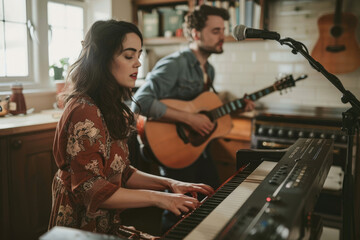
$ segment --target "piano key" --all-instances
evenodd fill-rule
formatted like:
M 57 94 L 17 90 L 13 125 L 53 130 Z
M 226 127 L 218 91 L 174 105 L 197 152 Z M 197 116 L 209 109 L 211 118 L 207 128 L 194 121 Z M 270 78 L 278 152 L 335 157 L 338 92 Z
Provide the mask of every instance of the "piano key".
M 264 161 L 257 167 L 255 171 L 248 176 L 238 187 L 234 189 L 231 194 L 226 197 L 219 206 L 218 206 L 188 235 L 186 236 L 185 240 L 204 240 L 213 239 L 237 211 L 252 193 L 260 183 L 274 167 L 276 164 L 276 162 L 270 162 Z
M 264 167 L 272 167 L 267 165 L 272 164 L 265 161 L 259 169 L 257 169 L 258 165 L 253 163 L 248 165 L 217 189 L 214 195 L 211 196 L 211 198 L 205 199 L 201 206 L 194 210 L 191 214 L 187 215 L 184 219 L 180 220 L 177 224 L 164 235 L 164 239 L 183 239 L 187 235 L 201 223 L 214 209 L 220 205 L 223 200 L 227 197 L 245 180 L 251 183 L 251 182 L 258 183 L 261 179 L 261 174 L 263 179 L 266 173 L 261 169 Z

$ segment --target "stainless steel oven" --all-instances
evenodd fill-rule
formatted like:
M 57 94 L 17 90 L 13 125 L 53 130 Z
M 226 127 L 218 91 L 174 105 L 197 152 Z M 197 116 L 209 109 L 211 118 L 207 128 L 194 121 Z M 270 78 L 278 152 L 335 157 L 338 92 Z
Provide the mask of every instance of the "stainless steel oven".
M 333 165 L 340 166 L 343 170 L 346 158 L 347 142 L 346 135 L 341 130 L 341 126 L 321 125 L 314 125 L 313 123 L 304 121 L 300 124 L 284 122 L 287 119 L 283 119 L 281 123 L 278 119 L 275 123 L 271 120 L 261 120 L 255 119 L 255 121 L 252 139 L 252 148 L 265 149 L 281 149 L 286 148 L 293 144 L 297 139 L 302 137 L 307 138 L 330 138 L 334 140 L 334 144 L 333 157 L 334 161 Z

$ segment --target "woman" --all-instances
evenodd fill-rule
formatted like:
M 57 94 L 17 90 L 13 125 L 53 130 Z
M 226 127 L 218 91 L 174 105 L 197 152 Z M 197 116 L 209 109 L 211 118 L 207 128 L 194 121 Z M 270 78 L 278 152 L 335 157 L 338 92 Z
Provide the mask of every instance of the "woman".
M 127 138 L 131 132 L 135 117 L 124 101 L 131 98 L 131 88 L 135 86 L 135 82 L 140 64 L 139 60 L 142 50 L 142 36 L 137 27 L 131 23 L 120 21 L 111 20 L 95 22 L 85 37 L 82 51 L 78 60 L 71 66 L 67 79 L 71 86 L 66 97 L 66 106 L 57 127 L 54 144 L 54 156 L 59 169 L 54 178 L 52 189 L 53 200 L 49 228 L 56 226 L 66 226 L 95 232 L 111 234 L 122 236 L 124 231 L 119 214 L 123 209 L 155 206 L 172 212 L 177 215 L 188 212 L 198 206 L 197 193 L 209 195 L 213 193 L 213 189 L 209 185 L 188 183 L 144 173 L 129 165 L 128 154 Z M 183 195 L 190 192 L 191 196 Z M 163 192 L 168 189 L 171 193 Z

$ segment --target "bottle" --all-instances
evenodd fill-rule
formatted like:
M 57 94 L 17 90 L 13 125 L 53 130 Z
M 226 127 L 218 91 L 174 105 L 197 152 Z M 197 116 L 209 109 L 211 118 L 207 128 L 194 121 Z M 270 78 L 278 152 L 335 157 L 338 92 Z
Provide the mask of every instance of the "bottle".
M 24 96 L 22 92 L 23 88 L 22 84 L 20 83 L 14 83 L 11 88 L 12 92 L 9 103 L 9 112 L 14 115 L 21 114 L 26 114 L 26 106 Z

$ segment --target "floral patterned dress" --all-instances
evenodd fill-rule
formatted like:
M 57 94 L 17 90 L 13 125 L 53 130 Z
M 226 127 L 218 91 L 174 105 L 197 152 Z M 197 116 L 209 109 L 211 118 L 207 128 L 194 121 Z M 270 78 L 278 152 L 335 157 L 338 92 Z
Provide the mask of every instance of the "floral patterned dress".
M 57 126 L 53 149 L 56 163 L 59 168 L 54 178 L 52 188 L 52 210 L 49 225 L 49 229 L 55 226 L 66 226 L 99 233 L 116 234 L 118 228 L 121 224 L 120 214 L 121 209 L 112 210 L 99 208 L 99 205 L 108 198 L 120 187 L 124 187 L 127 181 L 131 175 L 136 169 L 129 165 L 128 154 L 128 149 L 126 140 L 113 140 L 110 136 L 102 115 L 99 109 L 88 96 L 76 99 L 72 99 L 68 104 Z

